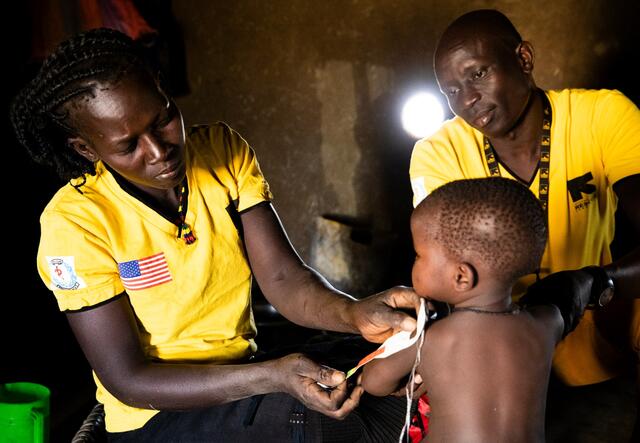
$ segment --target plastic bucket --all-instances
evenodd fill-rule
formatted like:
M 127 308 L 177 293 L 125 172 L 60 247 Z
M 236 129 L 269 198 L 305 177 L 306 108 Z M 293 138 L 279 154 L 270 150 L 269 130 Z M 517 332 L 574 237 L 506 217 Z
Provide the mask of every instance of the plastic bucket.
M 0 443 L 48 443 L 49 432 L 50 392 L 48 388 L 40 384 L 24 382 L 0 384 Z

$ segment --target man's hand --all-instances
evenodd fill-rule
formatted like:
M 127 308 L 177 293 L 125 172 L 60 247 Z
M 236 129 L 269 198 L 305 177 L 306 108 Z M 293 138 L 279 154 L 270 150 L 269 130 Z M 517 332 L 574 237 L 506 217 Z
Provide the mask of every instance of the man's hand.
M 594 280 L 591 274 L 581 269 L 570 271 L 561 271 L 550 275 L 531 285 L 524 296 L 520 299 L 519 303 L 524 306 L 530 306 L 546 304 L 551 304 L 558 307 L 564 321 L 564 330 L 563 337 L 575 329 L 584 312 L 589 301 Z
M 282 391 L 286 392 L 301 401 L 306 407 L 338 420 L 342 420 L 357 407 L 364 390 L 358 383 L 349 393 L 347 383 L 343 372 L 318 364 L 301 354 L 291 354 L 274 361 L 276 367 L 273 373 Z M 329 388 L 324 388 L 317 383 L 327 386 Z
M 420 304 L 420 297 L 414 292 L 413 288 L 398 286 L 360 300 L 355 301 L 350 307 L 352 323 L 366 340 L 373 342 L 380 343 L 399 330 L 412 331 L 416 329 L 416 320 L 406 313 L 398 310 L 400 308 L 418 311 Z

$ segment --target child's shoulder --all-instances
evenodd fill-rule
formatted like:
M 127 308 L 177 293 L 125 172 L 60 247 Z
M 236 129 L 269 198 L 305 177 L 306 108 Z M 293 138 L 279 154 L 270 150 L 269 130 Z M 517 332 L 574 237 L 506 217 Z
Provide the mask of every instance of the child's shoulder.
M 522 331 L 527 330 L 540 335 L 550 334 L 550 336 L 559 338 L 563 325 L 562 317 L 557 307 L 553 305 L 541 305 L 519 309 L 511 314 L 494 314 L 474 312 L 455 312 L 440 320 L 434 322 L 427 327 L 425 340 L 430 342 L 430 346 L 444 350 L 463 340 L 465 341 L 479 339 L 489 340 L 494 334 L 497 339 L 512 330 Z
M 543 330 L 560 340 L 564 326 L 564 321 L 560 311 L 556 305 L 547 304 L 545 305 L 538 305 L 530 306 L 524 309 L 539 326 Z
M 457 340 L 462 336 L 468 333 L 469 328 L 475 327 L 465 322 L 463 317 L 451 314 L 450 314 L 443 318 L 428 324 L 425 333 L 425 340 L 435 343 L 432 346 L 446 347 Z

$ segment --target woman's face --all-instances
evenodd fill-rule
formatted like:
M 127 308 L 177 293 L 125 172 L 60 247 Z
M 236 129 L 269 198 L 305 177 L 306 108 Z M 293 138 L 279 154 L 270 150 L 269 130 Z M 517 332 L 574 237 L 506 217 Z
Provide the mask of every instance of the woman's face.
M 116 83 L 96 83 L 94 90 L 95 94 L 76 100 L 68 105 L 73 125 L 78 131 L 79 136 L 69 139 L 70 145 L 79 153 L 92 162 L 101 160 L 132 184 L 145 192 L 153 194 L 160 190 L 169 190 L 178 185 L 184 178 L 186 169 L 185 154 L 185 132 L 181 114 L 175 103 L 162 92 L 151 76 L 141 73 L 132 73 L 123 77 Z

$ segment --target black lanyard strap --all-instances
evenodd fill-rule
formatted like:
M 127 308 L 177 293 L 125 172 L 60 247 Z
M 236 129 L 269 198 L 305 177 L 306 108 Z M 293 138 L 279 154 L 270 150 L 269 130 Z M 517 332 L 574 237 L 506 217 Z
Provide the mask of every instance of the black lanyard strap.
M 550 103 L 544 91 L 539 90 L 543 106 L 543 113 L 542 132 L 540 146 L 539 173 L 539 181 L 538 198 L 544 210 L 546 216 L 548 211 L 548 199 L 550 188 L 549 180 L 551 137 L 550 133 L 552 121 L 552 113 Z M 501 176 L 496 153 L 489 139 L 484 135 L 484 153 L 488 168 L 491 176 Z

